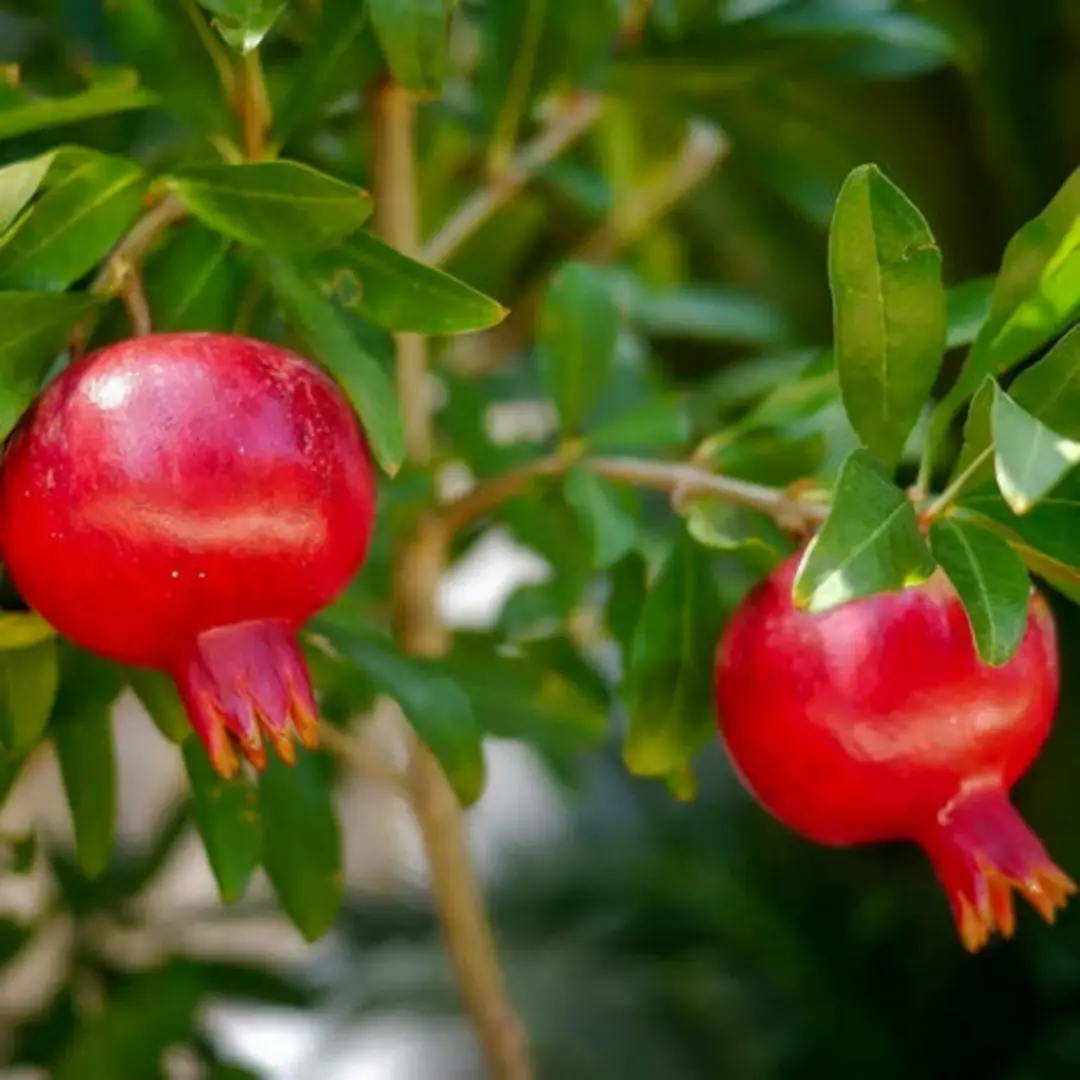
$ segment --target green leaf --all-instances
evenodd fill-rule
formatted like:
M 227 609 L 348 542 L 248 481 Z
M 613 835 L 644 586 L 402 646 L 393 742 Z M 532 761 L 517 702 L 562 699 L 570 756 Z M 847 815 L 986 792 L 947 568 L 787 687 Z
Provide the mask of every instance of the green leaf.
M 87 877 L 99 876 L 108 865 L 114 841 L 116 821 L 116 767 L 112 715 L 113 704 L 123 685 L 123 678 L 118 668 L 66 643 L 61 655 L 61 679 L 50 726 L 74 827 L 78 866 Z
M 310 253 L 334 246 L 355 230 L 370 216 L 372 201 L 366 191 L 297 162 L 280 160 L 226 165 L 190 165 L 168 178 L 173 189 L 196 217 L 223 234 L 248 246 L 289 254 Z
M 71 327 L 94 308 L 97 302 L 94 298 L 84 294 L 40 294 L 20 292 L 0 292 L 0 438 L 6 436 L 37 393 L 46 374 L 63 348 Z
M 8 139 L 34 132 L 127 111 L 149 108 L 157 104 L 157 95 L 130 85 L 119 85 L 89 89 L 66 97 L 50 98 L 24 98 L 11 103 L 0 104 L 0 139 Z
M 395 80 L 409 91 L 436 94 L 445 75 L 449 20 L 455 0 L 367 0 L 372 23 Z
M 557 272 L 548 288 L 541 311 L 538 343 L 541 373 L 548 393 L 556 404 L 563 433 L 576 433 L 604 389 L 613 364 L 620 325 L 620 315 L 603 270 L 585 263 L 568 263 Z
M 650 588 L 635 629 L 630 652 L 626 686 L 629 721 L 623 756 L 628 770 L 636 775 L 669 778 L 684 777 L 691 759 L 715 734 L 715 713 L 713 699 L 713 656 L 725 615 L 715 581 L 711 555 L 685 532 L 681 532 Z
M 340 382 L 359 414 L 377 460 L 388 475 L 394 475 L 404 458 L 404 435 L 397 397 L 389 377 L 374 357 L 362 347 L 348 324 L 330 301 L 291 264 L 280 258 L 266 257 L 260 264 L 286 315 L 310 350 Z
M 946 337 L 946 298 L 941 275 L 941 254 L 926 222 L 913 203 L 874 166 L 863 166 L 850 173 L 838 197 L 829 237 L 829 279 L 832 293 L 837 367 L 844 408 L 862 442 L 888 465 L 895 465 L 934 383 L 943 357 Z
M 190 223 L 180 229 L 149 257 L 144 266 L 143 279 L 147 301 L 153 316 L 154 329 L 159 332 L 206 331 L 211 330 L 226 332 L 232 329 L 246 282 L 244 269 L 229 239 L 196 223 Z
M 0 236 L 3 233 L 36 194 L 56 156 L 56 153 L 49 153 L 28 160 L 16 162 L 0 169 Z
M 934 560 L 920 532 L 913 507 L 903 492 L 893 484 L 879 462 L 865 450 L 854 450 L 845 460 L 835 486 L 829 517 L 804 554 L 794 582 L 793 597 L 797 606 L 817 613 L 858 598 L 900 589 L 926 581 L 934 571 Z
M 747 512 L 716 499 L 693 499 L 682 504 L 680 511 L 686 521 L 689 533 L 698 543 L 736 558 L 758 576 L 764 576 L 772 572 L 792 551 L 792 546 L 782 531 L 768 518 Z
M 226 42 L 237 51 L 245 54 L 257 48 L 273 25 L 284 11 L 286 6 L 285 0 L 199 0 L 200 6 L 213 14 L 212 23 Z
M 159 95 L 163 104 L 199 131 L 227 135 L 235 134 L 236 122 L 230 110 L 222 81 L 222 74 L 230 75 L 227 55 L 216 40 L 196 7 L 178 0 L 103 0 L 102 7 L 109 36 L 116 48 L 138 71 L 143 83 Z
M 334 96 L 338 83 L 346 69 L 355 83 L 355 61 L 353 50 L 367 19 L 366 6 L 353 0 L 323 0 L 322 12 L 313 37 L 292 69 L 291 76 L 285 95 L 274 111 L 273 125 L 275 136 L 284 141 L 300 122 L 310 116 Z
M 601 569 L 609 567 L 618 561 L 634 546 L 638 531 L 637 521 L 623 510 L 610 484 L 605 483 L 584 466 L 575 466 L 567 472 L 564 482 L 564 489 L 568 503 L 577 514 L 589 539 L 593 566 Z
M 32 612 L 0 612 L 0 652 L 28 647 L 56 637 L 56 630 L 37 614 Z
M 152 669 L 128 669 L 128 680 L 131 688 L 163 737 L 178 745 L 184 744 L 195 735 L 175 685 L 169 677 Z
M 935 522 L 930 531 L 930 541 L 934 557 L 956 589 L 967 612 L 979 654 L 985 663 L 996 666 L 1007 663 L 1021 643 L 1026 629 L 1031 586 L 1027 571 L 1021 559 L 1001 537 L 958 520 L 945 519 Z
M 468 807 L 478 799 L 484 787 L 484 763 L 481 734 L 468 697 L 457 683 L 433 663 L 401 654 L 390 638 L 352 626 L 348 628 L 323 620 L 316 626 L 343 660 L 356 668 L 399 704 L 409 723 L 439 761 L 461 803 Z
M 1064 438 L 1027 412 L 995 384 L 994 398 L 991 407 L 991 426 L 994 445 L 995 471 L 999 488 L 1006 501 L 1017 515 L 1025 514 L 1060 482 L 1063 477 L 1080 459 L 1080 443 Z
M 1080 231 L 1076 224 L 1080 216 L 1080 168 L 1072 174 L 1042 213 L 1022 227 L 1007 245 L 992 297 L 990 316 L 976 338 L 958 379 L 941 404 L 939 424 L 943 424 L 988 375 L 999 374 L 1043 345 L 1072 320 L 1080 307 Z
M 690 439 L 691 425 L 681 397 L 655 396 L 595 426 L 586 428 L 587 441 L 593 449 L 610 452 L 615 451 L 630 452 L 661 449 L 684 445 Z
M 59 674 L 57 643 L 53 636 L 19 646 L 8 644 L 0 654 L 0 746 L 16 757 L 22 757 L 37 744 L 49 721 L 57 690 Z
M 87 156 L 39 198 L 12 227 L 0 245 L 0 288 L 61 292 L 93 268 L 138 217 L 149 180 L 139 168 L 123 159 L 96 154 Z
M 183 755 L 192 790 L 195 820 L 223 901 L 231 903 L 241 898 L 261 858 L 262 834 L 257 790 L 248 778 L 241 774 L 229 779 L 222 777 L 213 769 L 202 746 L 197 739 L 190 739 L 183 745 Z
M 342 882 L 340 833 L 331 798 L 330 781 L 316 756 L 300 749 L 295 766 L 288 766 L 269 754 L 265 772 L 261 775 L 259 788 L 263 830 L 263 864 L 283 910 L 305 938 L 314 942 L 332 927 L 340 906 Z
M 994 282 L 994 277 L 984 277 L 950 286 L 947 291 L 947 322 L 946 349 L 952 349 L 971 345 L 989 318 Z
M 361 231 L 318 259 L 316 264 L 321 274 L 327 277 L 336 300 L 376 325 L 391 331 L 412 331 L 432 335 L 452 335 L 483 329 L 496 325 L 506 317 L 507 310 L 494 300 L 447 274 L 404 256 L 369 233 Z

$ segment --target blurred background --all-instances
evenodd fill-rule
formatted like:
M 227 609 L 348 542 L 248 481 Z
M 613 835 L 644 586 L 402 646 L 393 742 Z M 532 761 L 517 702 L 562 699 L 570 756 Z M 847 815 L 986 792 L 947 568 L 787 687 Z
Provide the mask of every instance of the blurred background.
M 1080 6 L 1071 0 L 459 0 L 442 95 L 421 105 L 419 181 L 427 236 L 568 98 L 593 94 L 604 106 L 588 134 L 547 165 L 448 261 L 449 270 L 514 310 L 501 328 L 436 344 L 448 490 L 502 470 L 551 436 L 551 411 L 540 398 L 532 347 L 539 289 L 569 254 L 611 265 L 625 297 L 616 403 L 665 394 L 681 403 L 690 445 L 731 427 L 764 397 L 794 381 L 831 335 L 825 256 L 830 206 L 848 169 L 873 160 L 921 207 L 943 249 L 957 327 L 986 307 L 980 279 L 996 271 L 1007 239 L 1042 208 L 1080 161 Z M 818 1077 L 1031 1080 L 1080 1074 L 1080 904 L 1067 909 L 1052 931 L 1024 909 L 1016 938 L 973 957 L 963 951 L 928 863 L 909 846 L 835 852 L 809 845 L 767 818 L 736 783 L 717 745 L 701 755 L 697 801 L 678 804 L 662 785 L 629 778 L 620 760 L 621 713 L 613 690 L 650 550 L 648 537 L 605 575 L 592 574 L 562 507 L 539 495 L 479 523 L 464 536 L 440 595 L 445 616 L 480 663 L 495 636 L 541 641 L 527 678 L 489 666 L 477 679 L 488 730 L 489 787 L 470 815 L 471 836 L 516 1002 L 532 1036 L 542 1076 L 566 1080 L 792 1080 Z M 182 761 L 127 694 L 116 705 L 121 845 L 111 868 L 90 882 L 72 864 L 67 806 L 47 748 L 23 772 L 0 817 L 10 856 L 0 879 L 0 1060 L 2 1077 L 263 1077 L 275 1080 L 479 1080 L 483 1073 L 426 895 L 424 861 L 408 816 L 394 798 L 359 777 L 340 777 L 337 794 L 346 845 L 347 907 L 331 935 L 309 948 L 278 912 L 259 877 L 241 903 L 223 908 L 189 818 Z M 0 0 L 0 114 L 27 94 L 59 95 L 106 83 L 143 64 L 137 33 L 122 33 L 125 0 Z M 1059 864 L 1080 875 L 1080 611 L 1057 598 L 1065 680 L 1059 725 L 1016 800 Z M 329 69 L 320 109 L 292 126 L 285 143 L 289 155 L 361 184 L 371 177 L 365 91 L 382 61 L 365 25 Z M 71 142 L 136 157 L 154 169 L 201 150 L 184 110 L 149 109 L 0 138 L 0 165 Z M 851 435 L 829 398 L 782 413 L 783 437 L 766 428 L 731 466 L 768 483 L 829 474 Z M 277 100 L 316 39 L 323 3 L 295 0 L 262 49 L 270 95 Z M 357 593 L 377 610 L 389 572 L 385 544 L 366 571 Z M 364 736 L 378 742 L 393 726 L 380 700 L 353 715 Z M 668 509 L 645 498 L 634 510 L 662 535 Z M 733 603 L 751 579 L 734 563 L 723 585 Z M 391 510 L 409 491 L 395 482 L 382 496 Z M 371 329 L 370 348 L 385 357 L 389 339 Z M 164 267 L 149 290 L 173 287 Z

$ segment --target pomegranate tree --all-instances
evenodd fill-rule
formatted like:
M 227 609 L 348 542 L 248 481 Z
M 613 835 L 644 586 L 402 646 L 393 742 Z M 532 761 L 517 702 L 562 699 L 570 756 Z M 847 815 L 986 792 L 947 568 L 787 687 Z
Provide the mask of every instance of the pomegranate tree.
M 746 598 L 724 632 L 716 657 L 715 692 L 723 739 L 738 773 L 763 805 L 790 828 L 819 843 L 838 846 L 904 838 L 918 843 L 928 855 L 947 894 L 963 944 L 974 951 L 996 930 L 1008 938 L 1014 930 L 1013 889 L 1019 891 L 1049 922 L 1075 888 L 1009 802 L 1009 790 L 1031 765 L 1050 731 L 1059 692 L 1057 641 L 1052 613 L 1040 593 L 1032 591 L 1026 633 L 1015 655 L 1001 667 L 989 667 L 979 659 L 961 600 L 940 571 L 924 585 L 858 600 L 817 615 L 801 611 L 792 602 L 792 585 L 799 561 L 798 555 L 782 565 Z
M 308 747 L 318 742 L 312 686 L 294 636 L 301 623 L 340 594 L 364 560 L 371 536 L 376 494 L 372 465 L 357 418 L 337 385 L 315 365 L 283 348 L 235 336 L 205 333 L 148 335 L 105 348 L 69 366 L 41 394 L 10 436 L 4 452 L 0 520 L 4 562 L 25 600 L 56 628 L 84 648 L 120 663 L 162 669 L 175 679 L 191 722 L 217 771 L 228 776 L 239 766 L 234 744 L 256 768 L 265 764 L 264 738 L 286 762 L 293 759 L 292 731 Z

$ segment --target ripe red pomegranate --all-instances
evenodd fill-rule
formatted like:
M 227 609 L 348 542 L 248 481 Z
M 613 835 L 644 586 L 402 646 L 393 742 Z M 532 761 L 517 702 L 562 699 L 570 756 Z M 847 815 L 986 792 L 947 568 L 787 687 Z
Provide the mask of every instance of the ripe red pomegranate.
M 926 585 L 852 602 L 819 615 L 796 610 L 790 593 L 800 557 L 796 555 L 750 593 L 733 617 L 717 649 L 715 692 L 723 740 L 744 783 L 773 815 L 796 831 L 821 844 L 846 845 L 897 839 L 913 839 L 928 855 L 949 898 L 961 939 L 969 951 L 979 949 L 996 929 L 1009 938 L 1015 926 L 1011 888 L 1016 888 L 1050 922 L 1076 886 L 1054 863 L 1010 803 L 1007 793 L 1036 757 L 1049 732 L 1058 699 L 1059 677 L 1056 632 L 1052 614 L 1042 595 L 1033 593 L 1027 630 L 1019 650 L 1005 666 L 984 666 L 976 653 L 967 617 L 955 592 L 940 571 Z
M 300 624 L 339 595 L 364 561 L 372 531 L 376 494 L 372 465 L 358 420 L 337 385 L 314 364 L 280 347 L 228 334 L 152 334 L 105 348 L 69 366 L 43 391 L 6 441 L 1 469 L 0 538 L 9 574 L 25 600 L 57 629 L 83 647 L 119 663 L 163 669 L 176 681 L 192 724 L 217 771 L 230 776 L 239 765 L 233 742 L 256 768 L 265 766 L 264 735 L 287 763 L 295 760 L 290 725 L 308 747 L 317 743 L 316 709 L 308 674 L 294 636 Z

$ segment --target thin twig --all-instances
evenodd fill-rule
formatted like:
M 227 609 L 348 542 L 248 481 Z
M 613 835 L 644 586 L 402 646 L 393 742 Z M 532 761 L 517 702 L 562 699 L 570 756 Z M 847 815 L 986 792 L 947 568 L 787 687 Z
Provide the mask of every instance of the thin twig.
M 177 196 L 170 194 L 161 199 L 149 209 L 115 247 L 91 284 L 90 291 L 96 295 L 113 295 L 117 282 L 118 267 L 126 265 L 141 266 L 144 259 L 166 230 L 187 216 L 187 209 Z
M 466 839 L 464 814 L 440 766 L 425 745 L 413 734 L 406 777 L 410 805 L 417 821 L 430 867 L 433 896 L 460 991 L 476 1029 L 493 1080 L 531 1080 L 532 1068 L 524 1029 L 512 1006 L 481 890 L 472 867 Z M 376 225 L 385 240 L 397 249 L 411 254 L 418 246 L 412 99 L 391 83 L 377 93 L 374 138 Z M 438 656 L 449 648 L 449 635 L 437 607 L 437 591 L 446 556 L 443 531 L 426 518 L 396 547 L 394 578 L 394 624 L 402 646 L 415 655 Z M 407 455 L 421 467 L 429 462 L 434 444 L 432 402 L 427 388 L 427 342 L 418 336 L 398 335 L 397 378 L 405 424 Z M 450 251 L 472 228 L 468 226 L 440 242 Z
M 927 508 L 920 515 L 921 520 L 926 523 L 930 523 L 937 519 L 955 500 L 975 474 L 985 466 L 992 456 L 993 450 L 992 447 L 982 450 L 957 477 L 945 489 L 942 493 L 935 497 Z
M 603 111 L 600 97 L 584 93 L 572 99 L 564 110 L 556 116 L 548 127 L 519 151 L 503 171 L 487 185 L 471 195 L 422 248 L 421 260 L 436 267 L 445 264 L 462 245 L 488 220 L 499 210 L 509 203 L 540 169 L 557 157 L 595 123 Z

